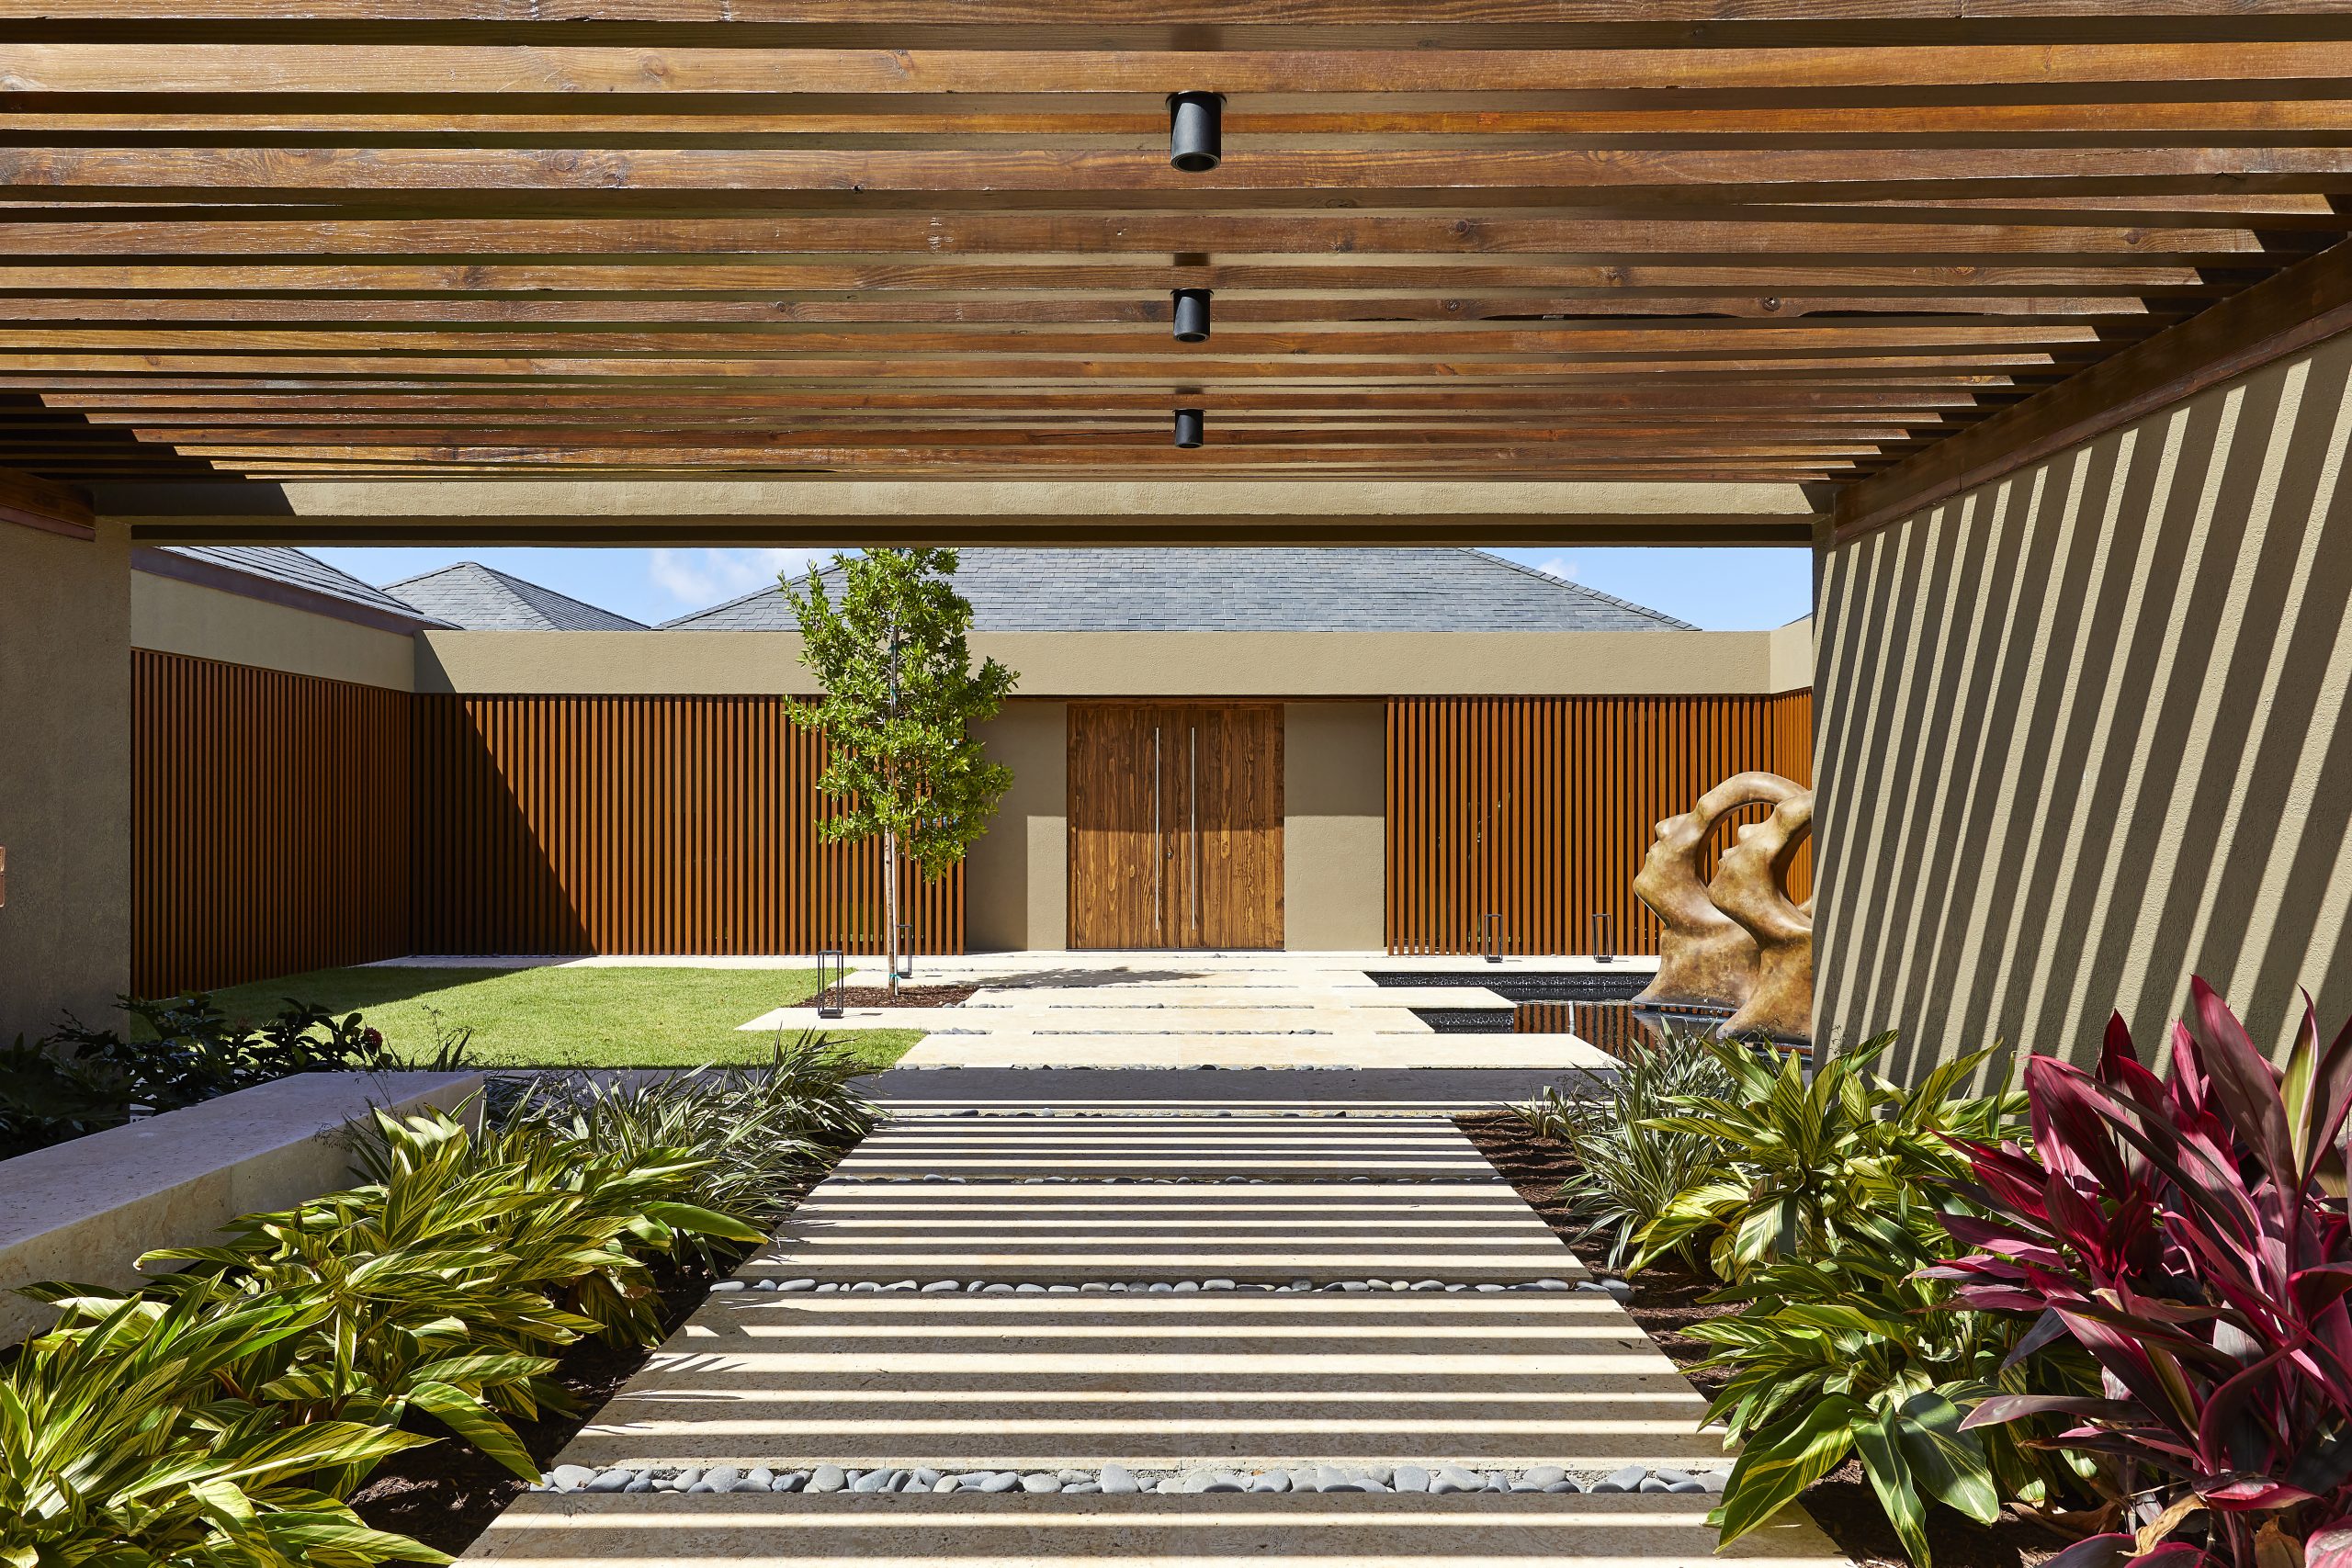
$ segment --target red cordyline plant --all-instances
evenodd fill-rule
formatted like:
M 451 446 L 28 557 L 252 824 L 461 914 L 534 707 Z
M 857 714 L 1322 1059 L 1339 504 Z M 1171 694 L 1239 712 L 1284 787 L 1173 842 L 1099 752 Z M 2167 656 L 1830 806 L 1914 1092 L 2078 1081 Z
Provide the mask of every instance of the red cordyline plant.
M 2035 1150 L 1964 1142 L 1983 1216 L 1948 1213 L 1942 1222 L 1970 1255 L 1926 1272 L 1956 1281 L 1960 1305 L 2039 1314 L 2017 1357 L 2069 1335 L 2099 1363 L 2104 1398 L 2002 1394 L 1978 1403 L 1964 1424 L 1977 1427 L 2049 1413 L 2078 1422 L 2048 1444 L 2107 1457 L 2123 1499 L 2105 1529 L 2072 1546 L 2044 1568 L 2197 1568 L 2207 1560 L 2238 1568 L 2352 1568 L 2352 1247 L 2338 1149 L 2352 1093 L 2352 1025 L 2323 1049 L 2310 1003 L 2284 1072 L 2271 1066 L 2211 988 L 2197 979 L 2189 1019 L 2175 1025 L 2169 1070 L 2161 1079 L 2142 1062 L 2120 1015 L 2110 1022 L 2095 1072 L 2037 1055 L 2025 1067 Z

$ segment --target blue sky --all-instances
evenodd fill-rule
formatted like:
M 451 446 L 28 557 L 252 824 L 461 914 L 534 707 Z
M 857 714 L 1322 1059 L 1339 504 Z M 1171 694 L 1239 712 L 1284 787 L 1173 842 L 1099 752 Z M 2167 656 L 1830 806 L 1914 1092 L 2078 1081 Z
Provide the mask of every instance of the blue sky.
M 734 548 L 320 548 L 312 552 L 370 583 L 386 584 L 463 559 L 479 561 L 633 618 L 655 624 L 773 583 L 777 574 L 831 552 Z M 1503 549 L 1495 552 L 1619 597 L 1648 605 L 1708 629 L 1759 629 L 1781 625 L 1807 613 L 1811 579 L 1810 552 L 1804 548 L 1611 548 Z

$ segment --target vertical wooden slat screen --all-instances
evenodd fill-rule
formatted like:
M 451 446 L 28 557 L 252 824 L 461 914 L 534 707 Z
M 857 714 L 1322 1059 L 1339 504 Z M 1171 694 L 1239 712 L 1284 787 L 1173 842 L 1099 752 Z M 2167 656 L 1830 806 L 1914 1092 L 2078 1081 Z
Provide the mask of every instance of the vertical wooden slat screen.
M 1495 946 L 1510 953 L 1577 953 L 1593 949 L 1595 913 L 1608 915 L 1618 952 L 1655 953 L 1657 924 L 1630 890 L 1660 818 L 1686 810 L 1701 793 L 1732 773 L 1759 768 L 1806 783 L 1812 777 L 1812 694 L 1801 690 L 1775 696 L 1397 699 L 1387 705 L 1386 926 L 1388 949 L 1399 953 L 1470 953 L 1483 948 L 1485 916 L 1496 914 Z M 1792 886 L 1800 900 L 1810 894 L 1813 855 L 1808 843 L 1792 866 Z M 1757 820 L 1762 811 L 1736 813 L 1734 823 Z
M 132 990 L 156 997 L 398 955 L 410 950 L 411 698 L 403 692 L 167 653 L 134 649 Z
M 880 858 L 871 846 L 824 845 L 816 827 L 830 807 L 815 787 L 823 759 L 821 739 L 792 724 L 782 697 L 596 697 L 419 695 L 416 746 L 415 951 L 453 953 L 806 954 L 831 946 L 865 953 L 882 948 Z M 904 884 L 918 953 L 961 953 L 965 937 L 962 867 L 932 883 L 910 873 Z

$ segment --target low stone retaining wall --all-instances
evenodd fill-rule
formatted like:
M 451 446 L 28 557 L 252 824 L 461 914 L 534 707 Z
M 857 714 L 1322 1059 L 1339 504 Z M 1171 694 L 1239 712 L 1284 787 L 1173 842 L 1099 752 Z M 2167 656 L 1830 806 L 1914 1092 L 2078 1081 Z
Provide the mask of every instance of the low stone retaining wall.
M 344 1129 L 379 1105 L 402 1115 L 431 1107 L 449 1111 L 481 1089 L 481 1074 L 302 1074 L 0 1162 L 0 1346 L 17 1343 L 54 1321 L 53 1309 L 13 1294 L 14 1287 L 49 1279 L 121 1288 L 141 1282 L 134 1259 L 152 1248 L 204 1243 L 237 1214 L 282 1209 L 349 1183 L 351 1164 Z

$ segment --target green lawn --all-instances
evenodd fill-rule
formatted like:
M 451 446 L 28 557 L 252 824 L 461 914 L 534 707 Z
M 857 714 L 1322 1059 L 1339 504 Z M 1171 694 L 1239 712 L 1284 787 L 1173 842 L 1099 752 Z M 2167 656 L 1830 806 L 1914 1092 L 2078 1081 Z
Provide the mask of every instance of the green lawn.
M 220 990 L 214 1000 L 233 1018 L 259 1018 L 273 1014 L 288 996 L 343 1013 L 357 1010 L 399 1050 L 430 1055 L 435 1043 L 435 1011 L 443 1029 L 472 1029 L 471 1061 L 492 1066 L 684 1066 L 766 1060 L 774 1038 L 765 1032 L 739 1032 L 737 1026 L 776 1007 L 802 1004 L 816 992 L 817 971 L 627 967 L 448 968 L 368 967 L 319 970 Z M 876 1067 L 888 1066 L 922 1036 L 913 1030 L 859 1030 L 839 1034 Z

